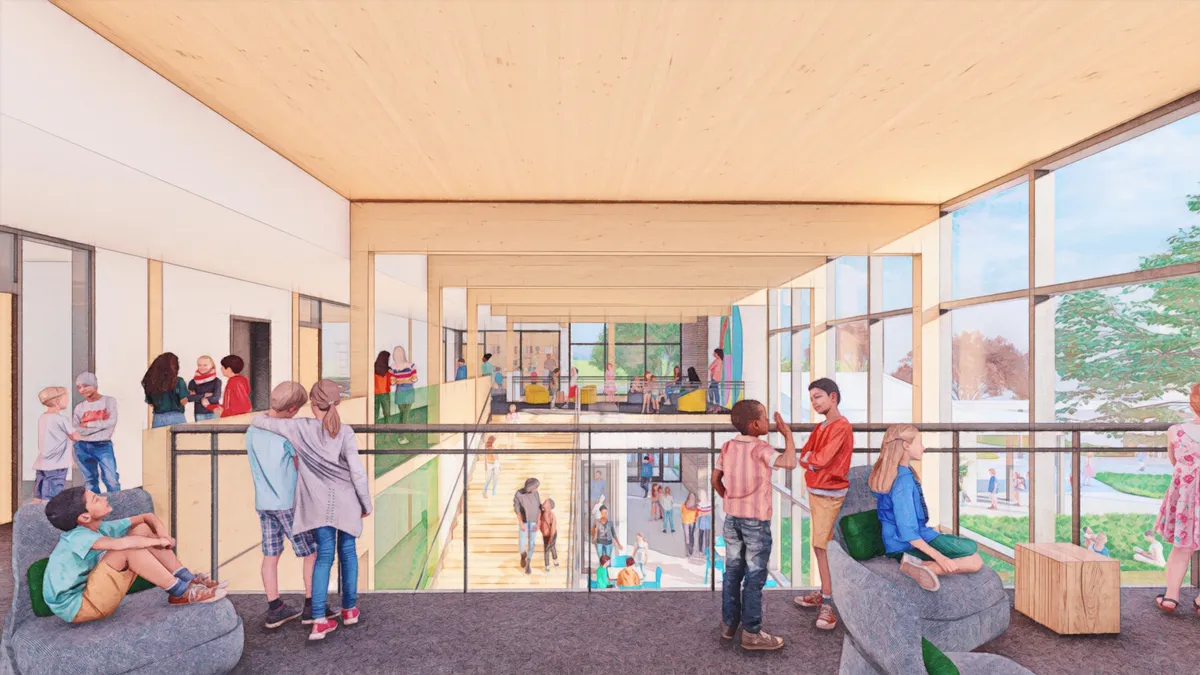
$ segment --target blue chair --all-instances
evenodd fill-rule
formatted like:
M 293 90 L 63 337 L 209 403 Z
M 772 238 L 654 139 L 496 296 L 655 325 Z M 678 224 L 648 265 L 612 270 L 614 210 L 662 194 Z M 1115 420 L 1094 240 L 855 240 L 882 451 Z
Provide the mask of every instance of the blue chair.
M 661 582 L 663 574 L 661 567 L 656 567 L 655 572 L 655 581 L 644 581 L 641 585 L 642 588 L 651 589 L 661 589 Z
M 712 551 L 710 550 L 705 559 L 705 570 L 704 583 L 708 583 L 710 570 L 713 567 L 712 562 Z M 723 555 L 722 557 L 717 558 L 715 565 L 715 569 L 724 572 L 725 566 Z
M 723 537 L 718 535 L 715 539 L 715 547 L 723 548 L 727 545 Z

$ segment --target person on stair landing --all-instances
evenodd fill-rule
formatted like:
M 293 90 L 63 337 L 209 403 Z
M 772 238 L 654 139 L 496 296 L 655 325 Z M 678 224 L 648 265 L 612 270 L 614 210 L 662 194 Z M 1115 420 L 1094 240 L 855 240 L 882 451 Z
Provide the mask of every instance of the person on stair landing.
M 531 574 L 531 563 L 535 548 L 535 540 L 542 508 L 542 501 L 538 492 L 540 482 L 535 477 L 526 479 L 524 486 L 514 493 L 513 508 L 517 518 L 519 533 L 520 566 L 524 568 L 525 574 Z
M 320 380 L 310 390 L 309 397 L 313 418 L 284 419 L 270 414 L 260 414 L 253 419 L 252 426 L 283 436 L 296 451 L 298 472 L 292 532 L 314 532 L 318 552 L 313 571 L 312 628 L 308 640 L 320 640 L 338 627 L 335 620 L 326 618 L 327 595 L 335 552 L 338 559 L 341 594 L 341 620 L 344 625 L 356 624 L 360 617 L 357 600 L 358 561 L 355 542 L 363 531 L 363 520 L 373 512 L 366 471 L 360 459 L 354 433 L 349 426 L 341 423 L 338 405 L 341 400 L 341 387 L 331 380 Z
M 538 525 L 543 538 L 545 572 L 549 573 L 551 557 L 553 557 L 553 563 L 555 567 L 559 566 L 556 543 L 558 533 L 556 516 L 554 512 L 555 502 L 551 499 L 546 499 L 542 504 Z
M 840 391 L 834 381 L 828 378 L 820 378 L 809 385 L 810 401 L 814 411 L 826 418 L 809 437 L 801 453 L 800 465 L 806 469 L 805 478 L 810 496 L 812 543 L 820 572 L 822 588 L 794 599 L 799 607 L 819 609 L 815 626 L 823 630 L 832 630 L 838 622 L 831 605 L 832 591 L 826 546 L 832 538 L 835 524 L 849 487 L 847 477 L 853 453 L 853 433 L 851 425 L 838 409 L 841 400 Z
M 924 451 L 920 433 L 913 425 L 904 424 L 890 426 L 885 434 L 879 456 L 868 477 L 868 486 L 875 494 L 885 551 L 888 556 L 900 561 L 902 572 L 912 578 L 925 590 L 935 591 L 940 588 L 939 575 L 969 573 L 980 570 L 983 564 L 975 542 L 969 539 L 939 533 L 928 526 L 928 511 L 920 482 L 911 467 L 911 462 L 920 460 Z

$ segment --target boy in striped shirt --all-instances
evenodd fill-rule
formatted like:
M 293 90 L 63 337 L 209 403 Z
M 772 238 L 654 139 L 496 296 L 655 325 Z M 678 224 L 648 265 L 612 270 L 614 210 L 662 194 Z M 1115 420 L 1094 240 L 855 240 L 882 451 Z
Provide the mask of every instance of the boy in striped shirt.
M 726 557 L 723 584 L 723 639 L 733 640 L 740 625 L 742 629 L 741 646 L 747 650 L 776 650 L 782 648 L 783 640 L 762 630 L 762 591 L 768 576 L 767 566 L 772 545 L 771 527 L 772 505 L 771 473 L 774 468 L 793 470 L 797 465 L 796 450 L 791 430 L 779 414 L 775 414 L 776 425 L 785 442 L 785 449 L 781 454 L 759 437 L 770 432 L 766 407 L 755 399 L 736 402 L 731 411 L 731 422 L 740 434 L 723 445 L 712 476 L 713 489 L 723 498 L 725 516 L 723 532 L 726 544 Z

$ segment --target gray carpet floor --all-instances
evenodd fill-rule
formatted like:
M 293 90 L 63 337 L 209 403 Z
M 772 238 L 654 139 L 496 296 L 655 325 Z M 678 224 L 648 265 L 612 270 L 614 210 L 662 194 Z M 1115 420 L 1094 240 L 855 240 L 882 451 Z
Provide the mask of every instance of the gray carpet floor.
M 340 672 L 349 669 L 361 673 L 567 673 L 611 675 L 673 673 L 837 673 L 843 635 L 840 629 L 829 632 L 814 629 L 814 613 L 794 608 L 790 591 L 770 591 L 765 594 L 766 629 L 786 639 L 785 649 L 775 653 L 747 653 L 719 638 L 720 597 L 707 592 L 684 591 L 648 593 L 367 594 L 359 598 L 363 619 L 358 626 L 341 628 L 321 643 L 305 644 L 303 626 L 290 624 L 272 632 L 260 627 L 265 605 L 261 596 L 238 595 L 233 601 L 246 621 L 246 650 L 236 673 Z M 1123 592 L 1121 635 L 1061 637 L 1015 612 L 1008 632 L 982 649 L 1014 659 L 1039 674 L 1200 673 L 1195 646 L 1200 635 L 1200 618 L 1182 608 L 1173 616 L 1162 615 L 1152 605 L 1155 589 L 1129 589 Z M 1184 602 L 1191 602 L 1196 590 L 1186 589 Z
M 236 595 L 231 598 L 245 622 L 245 650 L 236 672 L 249 674 L 334 673 L 556 673 L 616 675 L 738 673 L 837 673 L 843 632 L 815 630 L 813 613 L 794 608 L 790 591 L 765 592 L 765 628 L 788 641 L 783 651 L 772 653 L 746 653 L 719 638 L 720 595 L 702 591 L 635 593 L 581 593 L 363 594 L 359 603 L 363 618 L 358 626 L 341 628 L 321 642 L 308 644 L 304 628 L 297 621 L 273 631 L 261 627 L 266 603 L 261 595 Z M 1196 647 L 1200 638 L 1200 618 L 1186 609 L 1198 592 L 1191 588 L 1184 590 L 1183 605 L 1172 617 L 1161 613 L 1152 606 L 1159 589 L 1127 589 L 1122 592 L 1122 634 L 1115 636 L 1060 637 L 1014 611 L 1009 631 L 980 650 L 1008 656 L 1040 675 L 1075 674 L 1200 674 Z M 12 571 L 5 568 L 0 575 L 0 606 L 6 616 L 11 603 Z M 11 525 L 0 527 L 0 560 L 11 561 Z

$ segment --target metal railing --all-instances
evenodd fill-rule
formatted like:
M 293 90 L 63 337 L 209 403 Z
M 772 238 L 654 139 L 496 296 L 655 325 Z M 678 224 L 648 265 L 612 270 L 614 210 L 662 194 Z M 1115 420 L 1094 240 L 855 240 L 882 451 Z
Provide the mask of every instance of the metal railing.
M 459 497 L 464 553 L 463 592 L 470 590 L 469 514 L 470 457 L 487 452 L 468 440 L 488 434 L 575 434 L 571 448 L 494 449 L 499 458 L 514 455 L 569 455 L 579 458 L 588 470 L 573 469 L 572 493 L 566 503 L 578 509 L 576 493 L 587 495 L 584 504 L 593 504 L 591 473 L 596 455 L 627 456 L 646 451 L 665 451 L 682 456 L 704 456 L 703 467 L 709 471 L 724 439 L 737 433 L 729 424 L 624 424 L 575 422 L 535 424 L 350 425 L 358 434 L 411 434 L 462 435 L 461 449 L 360 449 L 362 456 L 429 454 L 462 457 L 462 470 L 455 483 L 464 486 Z M 1051 423 L 935 423 L 914 425 L 923 432 L 938 435 L 938 441 L 925 448 L 928 454 L 949 457 L 950 523 L 946 530 L 958 535 L 961 531 L 962 488 L 959 478 L 965 454 L 1029 454 L 1028 503 L 1030 541 L 1035 538 L 1037 481 L 1057 478 L 1040 476 L 1034 457 L 1049 454 L 1070 460 L 1071 542 L 1081 544 L 1082 460 L 1085 453 L 1097 456 L 1166 452 L 1165 446 L 1104 446 L 1085 443 L 1085 434 L 1162 434 L 1169 424 Z M 176 530 L 179 501 L 177 489 L 178 457 L 209 456 L 211 477 L 211 572 L 215 578 L 220 570 L 218 531 L 221 516 L 218 493 L 218 457 L 246 455 L 246 450 L 220 450 L 219 436 L 245 433 L 247 426 L 194 424 L 171 429 L 171 477 L 172 531 Z M 593 545 L 586 538 L 590 528 L 590 513 L 573 514 L 582 527 L 572 527 L 580 555 L 580 562 L 591 578 Z M 964 434 L 1005 434 L 1018 445 L 963 445 Z M 788 484 L 791 474 L 786 474 L 784 484 L 775 483 L 776 492 L 807 512 L 803 491 Z M 664 438 L 637 441 L 636 446 L 604 447 L 610 439 L 629 434 L 657 434 Z M 209 449 L 178 449 L 177 439 L 179 435 L 209 435 Z M 855 433 L 879 434 L 887 430 L 887 423 L 854 424 Z M 719 502 L 711 484 L 707 486 L 709 501 L 713 506 L 713 537 L 715 541 Z M 715 590 L 716 555 L 707 556 L 709 587 Z M 984 542 L 984 551 L 1010 563 L 1011 557 Z M 790 424 L 791 429 L 802 434 L 815 430 L 816 424 Z M 1200 585 L 1200 572 L 1196 560 L 1192 567 L 1191 585 Z M 855 447 L 855 455 L 878 453 L 874 447 Z M 448 504 L 438 531 L 445 525 Z M 1058 440 L 1070 439 L 1059 445 L 1048 437 Z M 579 480 L 587 481 L 586 485 L 574 485 Z
M 571 383 L 567 377 L 561 376 L 557 387 L 552 386 L 551 378 L 539 373 L 537 377 L 528 375 L 513 375 L 509 377 L 506 391 L 509 402 L 524 402 L 530 384 L 548 388 L 553 403 L 556 393 L 561 393 L 574 407 L 587 411 L 594 404 L 616 404 L 627 407 L 643 405 L 640 397 L 636 403 L 631 403 L 630 399 L 639 395 L 659 398 L 668 409 L 677 405 L 680 397 L 699 390 L 708 391 L 707 402 L 711 407 L 728 408 L 735 402 L 745 397 L 746 385 L 744 381 L 736 380 L 717 382 L 690 382 L 686 380 L 677 383 L 669 378 L 659 378 L 652 382 L 629 376 L 617 377 L 611 381 L 599 376 L 581 376 L 575 380 L 576 396 L 570 397 Z M 585 388 L 591 389 L 594 403 L 582 404 L 582 393 Z M 613 389 L 606 389 L 611 382 Z

